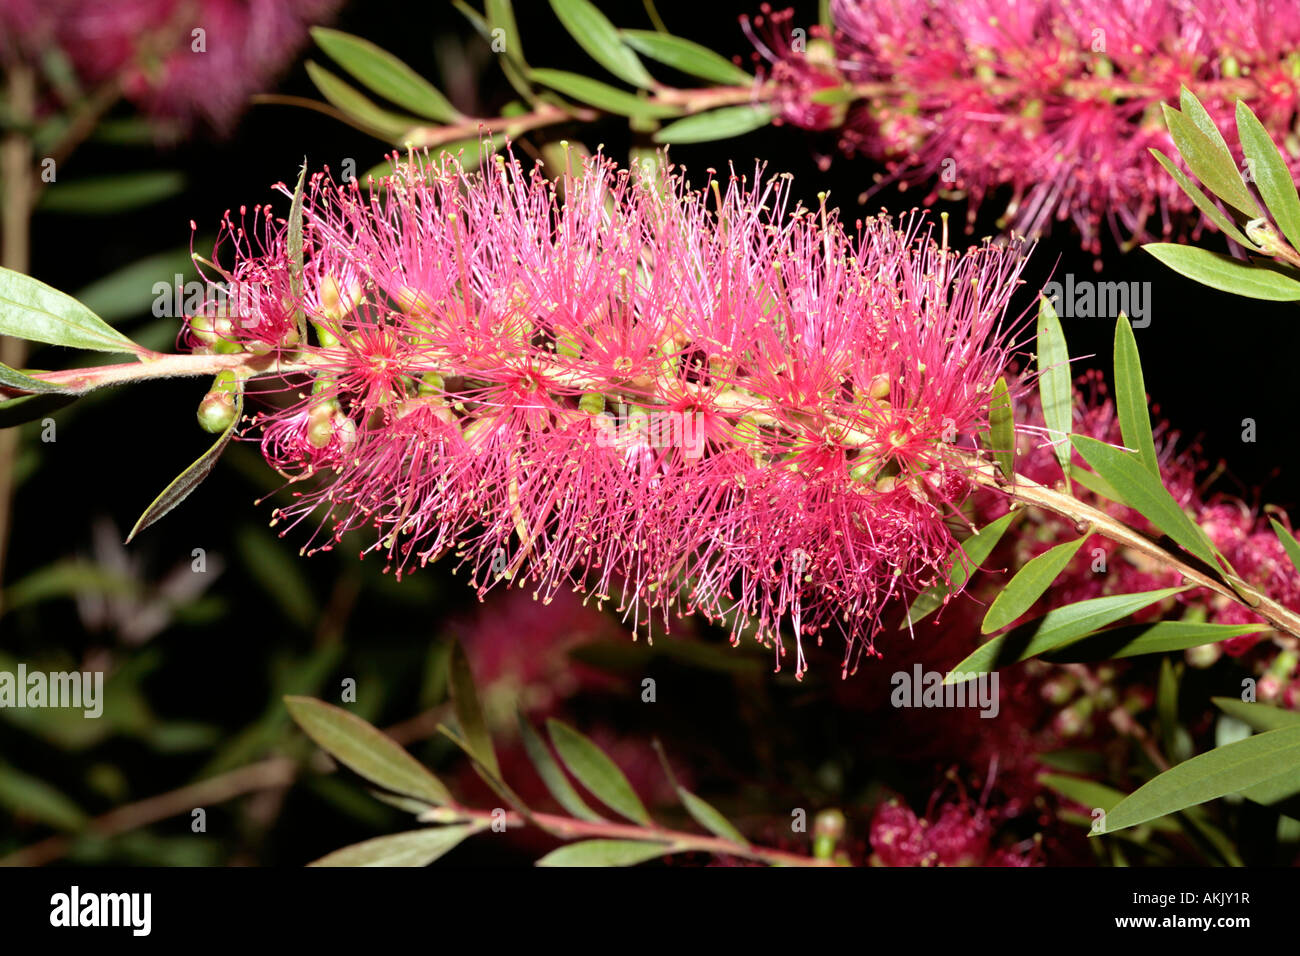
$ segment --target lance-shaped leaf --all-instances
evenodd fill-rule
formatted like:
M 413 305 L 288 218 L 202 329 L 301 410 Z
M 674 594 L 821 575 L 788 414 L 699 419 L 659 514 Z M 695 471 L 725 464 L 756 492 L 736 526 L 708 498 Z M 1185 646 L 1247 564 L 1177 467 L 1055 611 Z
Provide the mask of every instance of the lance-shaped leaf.
M 653 139 L 660 143 L 692 143 L 734 138 L 764 127 L 770 123 L 773 117 L 773 110 L 768 104 L 725 107 L 693 115 L 675 121 L 655 132 Z
M 144 349 L 108 324 L 77 300 L 29 276 L 0 267 L 0 334 L 37 342 L 95 351 L 135 354 L 144 353 Z
M 1056 311 L 1049 299 L 1043 295 L 1040 300 L 1037 324 L 1037 363 L 1042 410 L 1056 458 L 1068 477 L 1070 467 L 1070 448 L 1068 440 L 1071 433 L 1073 396 L 1067 343 Z
M 962 588 L 975 568 L 987 559 L 1007 528 L 1018 514 L 1011 511 L 981 529 L 961 543 L 949 556 L 947 581 L 934 584 L 920 592 L 909 607 L 907 615 L 899 630 L 919 622 L 942 606 L 946 597 Z
M 1300 198 L 1288 167 L 1278 148 L 1244 99 L 1238 99 L 1236 106 L 1236 120 L 1239 137 L 1245 157 L 1251 161 L 1256 186 L 1269 211 L 1293 248 L 1300 248 Z
M 634 52 L 622 41 L 618 30 L 590 0 L 550 0 L 551 6 L 566 29 L 591 57 L 616 76 L 632 85 L 649 89 L 655 82 Z
M 156 203 L 180 194 L 185 189 L 186 181 L 184 174 L 173 170 L 137 171 L 55 183 L 43 192 L 38 207 L 42 212 L 68 213 L 76 215 L 110 215 Z
M 77 400 L 78 395 L 58 392 L 26 395 L 0 401 L 0 428 L 12 427 L 43 418 Z
M 449 685 L 456 715 L 464 742 L 470 753 L 493 777 L 500 778 L 500 769 L 466 654 L 459 640 L 452 643 L 449 670 Z
M 521 712 L 517 712 L 517 719 L 521 740 L 532 763 L 553 797 L 572 817 L 591 822 L 605 822 L 604 818 L 591 809 L 578 793 L 551 754 L 546 744 Z
M 1214 546 L 1202 530 L 1187 515 L 1164 486 L 1159 476 L 1148 469 L 1137 454 L 1110 445 L 1088 436 L 1077 435 L 1072 438 L 1074 445 L 1088 464 L 1122 496 L 1123 502 L 1137 510 L 1157 528 L 1191 553 L 1212 567 L 1218 566 Z
M 371 782 L 394 792 L 418 798 L 439 805 L 451 803 L 451 795 L 441 781 L 391 738 L 360 718 L 339 707 L 307 697 L 287 696 L 284 701 L 292 718 L 315 743 L 340 762 Z
M 1108 596 L 1086 600 L 1058 608 L 1005 634 L 993 638 L 972 652 L 945 677 L 945 684 L 960 683 L 982 673 L 987 673 L 1008 665 L 1034 657 L 1101 628 L 1186 589 L 1185 586 L 1150 591 Z
M 311 867 L 350 867 L 373 866 L 396 867 L 420 867 L 427 866 L 453 849 L 469 836 L 484 828 L 480 823 L 454 824 L 411 831 L 379 837 L 339 849 L 310 863 Z
M 1086 536 L 1058 545 L 1028 561 L 1002 590 L 991 604 L 981 625 L 982 633 L 989 634 L 1011 623 L 1031 608 L 1072 559 L 1087 538 Z
M 1266 630 L 1268 625 L 1258 624 L 1224 625 L 1190 621 L 1162 621 L 1112 628 L 1062 645 L 1058 649 L 1042 655 L 1048 661 L 1067 663 L 1107 660 L 1149 654 L 1179 651 Z
M 666 118 L 681 114 L 680 108 L 652 102 L 604 83 L 575 73 L 560 70 L 535 68 L 528 71 L 528 76 L 532 81 L 551 88 L 562 94 L 587 105 L 612 113 L 639 119 Z
M 1275 519 L 1270 518 L 1270 524 L 1283 547 L 1296 571 L 1300 574 L 1300 542 L 1279 522 Z
M 1300 726 L 1300 713 L 1259 702 L 1247 702 L 1237 698 L 1214 697 L 1210 700 L 1223 712 L 1245 723 L 1256 731 L 1263 732 L 1287 727 Z
M 1195 247 L 1169 243 L 1148 243 L 1141 247 L 1173 270 L 1189 278 L 1228 293 L 1269 301 L 1294 301 L 1300 299 L 1300 281 L 1269 263 L 1257 262 L 1245 263 L 1226 255 Z
M 982 441 L 992 453 L 1004 477 L 1010 480 L 1014 477 L 1015 451 L 1015 437 L 1013 405 L 1005 377 L 999 377 L 994 385 L 989 404 L 989 417 L 990 425 L 987 436 L 981 436 Z
M 311 60 L 305 64 L 309 76 L 322 95 L 352 123 L 367 132 L 394 143 L 400 142 L 409 130 L 422 124 L 418 118 L 399 114 L 383 109 L 345 82 Z
M 233 436 L 239 424 L 243 407 L 243 385 L 234 393 L 234 413 L 230 424 L 205 453 L 188 467 L 163 490 L 144 511 L 131 530 L 126 539 L 128 544 L 142 531 L 155 523 L 176 507 L 198 487 L 211 472 Z
M 1096 781 L 1058 774 L 1042 774 L 1037 777 L 1039 782 L 1070 800 L 1092 810 L 1097 809 L 1108 812 L 1126 796 L 1122 791 Z M 1153 828 L 1165 832 L 1177 832 L 1181 829 L 1173 820 L 1162 820 L 1153 822 Z
M 290 212 L 287 222 L 287 249 L 290 261 L 290 291 L 295 310 L 294 314 L 299 342 L 305 342 L 307 335 L 306 319 L 303 301 L 304 248 L 303 243 L 303 210 L 305 182 L 307 173 L 307 164 L 305 158 L 292 197 Z
M 1163 103 L 1162 109 L 1172 138 L 1189 170 L 1217 196 L 1252 219 L 1262 216 L 1263 212 L 1245 184 L 1221 136 L 1215 143 L 1187 116 Z
M 1166 171 L 1173 177 L 1185 194 L 1189 196 L 1199 211 L 1209 219 L 1222 231 L 1232 239 L 1244 247 L 1254 252 L 1260 251 L 1204 192 L 1191 180 L 1164 154 L 1155 147 L 1148 150 Z
M 627 840 L 593 839 L 567 845 L 551 852 L 537 861 L 536 865 L 546 867 L 611 867 L 632 866 L 676 852 L 672 844 Z
M 344 32 L 316 26 L 311 33 L 318 45 L 353 77 L 373 92 L 417 115 L 442 123 L 454 123 L 462 116 L 441 92 L 400 59 L 367 40 Z
M 749 843 L 728 819 L 709 803 L 678 784 L 676 788 L 679 797 L 695 822 L 715 836 L 746 847 Z
M 1108 833 L 1134 826 L 1233 793 L 1265 793 L 1281 784 L 1285 786 L 1300 770 L 1300 724 L 1265 732 L 1191 758 L 1162 773 L 1137 789 L 1107 813 L 1101 832 Z
M 62 386 L 29 376 L 0 362 L 0 385 L 36 394 L 67 393 L 71 390 Z
M 643 30 L 621 30 L 620 35 L 624 42 L 642 54 L 689 75 L 720 84 L 750 86 L 755 78 L 721 55 L 706 47 L 691 40 L 660 32 Z
M 555 719 L 548 719 L 547 726 L 551 741 L 565 766 L 586 789 L 609 807 L 634 822 L 647 826 L 651 825 L 650 816 L 623 773 L 611 759 L 590 739 L 575 729 Z
M 1114 345 L 1114 370 L 1116 385 L 1116 407 L 1121 429 L 1122 440 L 1127 447 L 1137 452 L 1142 462 L 1149 470 L 1158 475 L 1159 467 L 1148 410 L 1145 384 L 1135 338 L 1127 317 L 1122 312 L 1117 320 Z

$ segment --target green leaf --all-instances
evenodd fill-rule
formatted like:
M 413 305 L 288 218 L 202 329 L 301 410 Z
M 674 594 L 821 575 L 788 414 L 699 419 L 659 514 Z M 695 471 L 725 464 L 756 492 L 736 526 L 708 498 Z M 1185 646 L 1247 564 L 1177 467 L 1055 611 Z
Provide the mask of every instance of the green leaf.
M 451 796 L 442 782 L 392 739 L 362 719 L 336 706 L 309 697 L 287 696 L 284 703 L 293 719 L 315 743 L 339 761 L 369 781 L 394 792 L 421 799 L 433 804 L 444 805 L 451 802 Z
M 621 30 L 620 35 L 623 41 L 642 54 L 686 74 L 721 84 L 748 86 L 754 82 L 754 77 L 721 55 L 702 45 L 687 39 L 655 31 L 639 30 Z
M 1005 377 L 998 377 L 990 397 L 989 410 L 990 427 L 984 443 L 992 453 L 1004 477 L 1009 480 L 1014 477 L 1015 445 L 1014 410 Z
M 127 536 L 125 543 L 129 544 L 140 532 L 151 526 L 176 507 L 196 489 L 212 471 L 239 425 L 243 407 L 243 386 L 234 395 L 235 408 L 232 422 L 205 453 L 188 467 L 162 491 L 144 511 Z
M 1095 781 L 1057 774 L 1042 774 L 1038 776 L 1039 782 L 1071 801 L 1091 809 L 1099 809 L 1108 812 L 1124 798 L 1125 794 L 1119 790 Z M 1176 832 L 1180 829 L 1174 821 L 1156 821 L 1152 828 L 1168 832 Z
M 1267 624 L 1221 625 L 1190 621 L 1162 621 L 1111 628 L 1070 642 L 1042 656 L 1054 662 L 1069 663 L 1108 660 L 1157 653 L 1163 653 L 1201 646 L 1252 633 L 1257 633 L 1268 629 Z
M 0 428 L 12 427 L 43 418 L 75 401 L 79 396 L 62 392 L 25 395 L 0 401 Z
M 1300 574 L 1300 542 L 1279 522 L 1275 519 L 1270 518 L 1270 524 L 1288 556 L 1295 570 Z
M 176 276 L 185 277 L 193 273 L 191 253 L 187 246 L 145 257 L 91 283 L 75 292 L 75 298 L 105 321 L 112 322 L 149 314 L 159 295 L 154 289 L 160 284 L 166 284 L 168 299 L 174 294 Z M 160 277 L 166 277 L 166 282 L 160 282 Z
M 1157 528 L 1188 551 L 1212 567 L 1218 566 L 1213 546 L 1202 530 L 1186 514 L 1165 488 L 1160 477 L 1146 468 L 1137 454 L 1115 447 L 1088 436 L 1076 436 L 1072 438 L 1074 445 L 1088 464 L 1122 496 L 1123 502 L 1137 510 Z
M 1192 91 L 1185 84 L 1180 87 L 1179 106 L 1185 116 L 1190 119 L 1211 144 L 1219 162 L 1226 162 L 1235 166 L 1231 152 L 1215 121 Z
M 95 351 L 135 354 L 142 352 L 141 347 L 113 328 L 75 299 L 31 277 L 8 269 L 0 268 L 0 334 L 37 342 Z
M 1143 374 L 1134 334 L 1127 318 L 1121 313 L 1117 320 L 1114 345 L 1114 371 L 1116 383 L 1116 407 L 1124 445 L 1137 452 L 1142 462 L 1154 474 L 1159 475 L 1159 465 L 1154 444 Z
M 680 108 L 653 103 L 635 95 L 581 75 L 561 70 L 533 68 L 528 71 L 528 79 L 551 88 L 566 96 L 610 113 L 643 119 L 666 118 L 681 114 Z
M 683 143 L 704 142 L 737 137 L 767 125 L 772 121 L 773 111 L 770 105 L 744 105 L 725 107 L 693 115 L 674 121 L 656 132 L 653 138 L 658 143 Z
M 312 61 L 308 61 L 305 65 L 309 76 L 322 95 L 350 121 L 364 130 L 384 140 L 395 143 L 401 143 L 412 128 L 424 125 L 418 118 L 394 113 L 380 107 L 342 80 Z
M 1110 833 L 1146 822 L 1233 793 L 1258 792 L 1293 777 L 1300 766 L 1300 724 L 1265 732 L 1191 758 L 1162 773 L 1136 790 L 1107 813 L 1101 833 Z
M 1263 212 L 1245 184 L 1221 136 L 1214 143 L 1190 118 L 1165 104 L 1161 106 L 1172 138 L 1189 170 L 1214 194 L 1252 219 L 1263 216 Z
M 500 769 L 478 695 L 471 669 L 463 648 L 459 641 L 454 641 L 451 649 L 449 680 L 451 695 L 462 736 L 471 754 L 493 777 L 500 778 Z
M 1259 702 L 1247 702 L 1238 698 L 1214 697 L 1210 700 L 1225 713 L 1247 724 L 1256 731 L 1263 732 L 1289 727 L 1300 726 L 1300 713 Z
M 140 171 L 69 181 L 65 183 L 56 181 L 43 191 L 38 207 L 40 211 L 81 215 L 103 215 L 114 214 L 158 202 L 180 194 L 186 187 L 185 175 L 176 171 Z
M 1121 498 L 1118 492 L 1106 481 L 1094 472 L 1072 463 L 1070 470 L 1070 478 L 1093 493 L 1117 503 L 1121 503 Z
M 522 67 L 526 66 L 523 56 L 521 40 L 511 0 L 486 0 L 485 8 L 486 18 L 489 31 L 499 29 L 503 31 L 502 35 L 505 45 L 504 54 Z
M 589 55 L 606 69 L 626 82 L 647 89 L 654 85 L 654 81 L 633 51 L 623 43 L 618 30 L 590 0 L 550 0 L 552 8 L 566 29 Z
M 314 867 L 350 867 L 373 866 L 396 867 L 420 867 L 427 866 L 453 849 L 469 836 L 483 829 L 480 823 L 445 825 L 378 837 L 339 849 L 307 865 Z
M 0 804 L 13 814 L 31 819 L 64 831 L 77 831 L 86 825 L 88 819 L 72 800 L 46 782 L 10 766 L 0 764 Z
M 718 838 L 745 846 L 749 845 L 744 836 L 718 811 L 710 804 L 678 784 L 676 788 L 679 797 L 695 822 Z
M 582 733 L 555 719 L 548 719 L 547 726 L 551 741 L 564 764 L 577 780 L 590 792 L 613 810 L 641 825 L 651 826 L 649 814 L 622 772 L 598 746 Z
M 442 123 L 455 123 L 462 116 L 440 91 L 403 61 L 367 40 L 341 31 L 315 26 L 310 33 L 319 46 L 353 77 L 373 92 L 417 115 Z
M 645 842 L 630 840 L 593 839 L 567 845 L 551 852 L 537 861 L 536 866 L 553 867 L 612 867 L 631 866 L 670 854 L 675 851 L 671 844 Z
M 292 198 L 287 224 L 287 249 L 290 261 L 290 293 L 295 305 L 295 320 L 299 342 L 307 342 L 307 330 L 305 313 L 302 300 L 303 292 L 304 253 L 303 246 L 303 214 L 304 190 L 307 172 L 307 165 L 305 157 Z
M 1189 196 L 1198 209 L 1223 232 L 1240 245 L 1254 252 L 1260 251 L 1204 192 L 1158 149 L 1149 147 L 1149 151 L 1166 171 L 1173 177 L 1185 194 Z
M 36 394 L 67 393 L 71 391 L 65 387 L 43 380 L 31 377 L 0 362 L 0 385 Z
M 1171 269 L 1193 280 L 1225 292 L 1268 301 L 1294 301 L 1300 299 L 1300 282 L 1270 264 L 1257 261 L 1242 262 L 1226 255 L 1195 247 L 1169 243 L 1148 243 L 1141 247 Z
M 958 684 L 976 674 L 994 671 L 1004 666 L 1031 658 L 1081 637 L 1155 603 L 1187 589 L 1183 586 L 1158 590 L 1100 597 L 1079 602 L 1056 609 L 1007 633 L 993 638 L 972 652 L 946 676 L 944 684 Z
M 1300 197 L 1284 158 L 1261 123 L 1243 98 L 1236 103 L 1236 120 L 1239 138 L 1246 158 L 1252 161 L 1255 183 L 1269 211 L 1293 248 L 1300 248 Z
M 987 559 L 1007 528 L 1017 515 L 1016 511 L 1011 511 L 981 529 L 961 543 L 950 555 L 948 564 L 949 570 L 948 581 L 935 584 L 918 593 L 910 606 L 905 620 L 900 626 L 900 630 L 915 624 L 940 608 L 946 596 L 959 590 L 967 581 L 973 569 Z
M 545 743 L 521 712 L 516 712 L 521 739 L 532 763 L 553 797 L 572 817 L 591 822 L 605 822 L 604 818 L 591 809 L 583 800 L 554 759 Z
M 1011 623 L 1031 608 L 1076 554 L 1086 539 L 1085 535 L 1077 539 L 1056 546 L 1028 561 L 1002 590 L 990 606 L 981 625 L 981 632 L 987 635 Z
M 1048 298 L 1041 295 L 1037 324 L 1037 363 L 1042 410 L 1055 455 L 1065 474 L 1070 474 L 1070 447 L 1068 441 L 1072 428 L 1073 395 L 1067 343 L 1056 311 Z

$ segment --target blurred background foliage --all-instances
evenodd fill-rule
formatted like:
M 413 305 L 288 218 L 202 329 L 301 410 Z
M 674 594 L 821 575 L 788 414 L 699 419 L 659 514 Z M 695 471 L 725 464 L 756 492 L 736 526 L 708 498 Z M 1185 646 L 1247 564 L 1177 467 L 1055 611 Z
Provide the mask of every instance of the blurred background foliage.
M 482 607 L 444 563 L 397 581 L 351 546 L 302 560 L 302 529 L 281 540 L 266 525 L 280 483 L 251 445 L 232 446 L 206 484 L 174 513 L 124 548 L 125 532 L 156 493 L 211 441 L 194 423 L 201 383 L 173 380 L 89 395 L 54 414 L 57 440 L 44 443 L 39 422 L 24 426 L 12 470 L 17 493 L 0 617 L 0 670 L 104 668 L 107 699 L 100 721 L 62 710 L 0 710 L 0 856 L 11 862 L 298 865 L 336 847 L 401 827 L 404 816 L 335 775 L 298 772 L 313 751 L 284 712 L 282 695 L 303 694 L 339 702 L 345 679 L 356 681 L 355 713 L 387 728 L 435 768 L 460 766 L 450 743 L 432 733 L 445 708 L 447 636 L 460 635 L 471 655 L 493 726 L 508 739 L 516 701 L 533 714 L 558 712 L 607 746 L 647 797 L 665 787 L 649 740 L 662 739 L 679 774 L 752 836 L 789 841 L 790 808 L 843 807 L 861 850 L 864 814 L 891 790 L 922 809 L 953 761 L 879 746 L 902 735 L 909 711 L 842 705 L 845 697 L 880 690 L 840 683 L 837 645 L 822 649 L 801 685 L 754 646 L 731 649 L 719 633 L 689 621 L 653 642 L 636 641 L 613 619 L 565 602 L 543 609 L 528 596 L 496 591 Z M 123 106 L 61 168 L 33 220 L 31 273 L 78 297 L 139 342 L 162 351 L 173 347 L 179 322 L 151 315 L 155 282 L 192 277 L 189 222 L 198 223 L 195 249 L 206 255 L 224 210 L 274 200 L 273 183 L 292 180 L 299 164 L 368 170 L 383 159 L 385 144 L 322 113 L 287 105 L 252 105 L 227 139 L 199 130 L 170 146 L 142 139 Z M 1139 332 L 1149 392 L 1177 428 L 1200 439 L 1207 458 L 1230 463 L 1218 480 L 1226 491 L 1290 506 L 1298 500 L 1290 323 L 1283 303 L 1244 302 L 1201 288 L 1112 243 L 1103 252 L 1106 280 L 1153 282 L 1152 324 Z M 449 2 L 370 1 L 345 5 L 334 24 L 385 48 L 427 75 L 467 114 L 492 115 L 514 96 L 487 45 Z M 863 160 L 822 161 L 834 144 L 790 128 L 765 127 L 734 139 L 673 147 L 671 159 L 693 170 L 751 167 L 762 156 L 772 170 L 794 172 L 796 193 L 811 205 L 823 189 L 850 220 L 873 171 Z M 662 0 L 658 9 L 671 31 L 748 61 L 751 49 L 736 18 L 757 12 L 747 0 L 702 4 Z M 593 68 L 543 2 L 516 3 L 520 31 L 535 61 L 576 70 Z M 645 138 L 615 118 L 593 126 L 553 126 L 543 136 L 580 141 L 622 161 Z M 1035 289 L 1055 271 L 1091 275 L 1093 262 L 1064 230 L 1043 242 L 1027 273 Z M 1112 326 L 1103 320 L 1068 320 L 1067 333 L 1082 368 L 1108 364 Z M 521 863 L 537 856 L 526 839 L 469 841 L 450 858 L 463 863 Z M 329 59 L 309 48 L 286 71 L 275 93 L 317 99 L 303 61 Z M 601 4 L 622 27 L 652 27 L 640 3 Z M 906 210 L 910 196 L 885 190 L 869 206 Z M 1261 861 L 1273 853 L 1268 833 L 1241 851 Z M 35 367 L 64 367 L 55 349 L 32 356 Z M 796 3 L 796 22 L 815 23 L 817 3 Z M 536 156 L 546 140 L 529 134 L 516 147 Z M 640 700 L 644 677 L 657 680 L 657 703 Z M 1258 442 L 1240 440 L 1245 417 L 1257 421 Z M 206 810 L 206 832 L 192 831 L 194 808 Z M 471 792 L 478 783 L 466 775 L 446 777 Z M 1065 853 L 1091 856 L 1080 839 Z M 975 238 L 994 229 L 982 218 Z

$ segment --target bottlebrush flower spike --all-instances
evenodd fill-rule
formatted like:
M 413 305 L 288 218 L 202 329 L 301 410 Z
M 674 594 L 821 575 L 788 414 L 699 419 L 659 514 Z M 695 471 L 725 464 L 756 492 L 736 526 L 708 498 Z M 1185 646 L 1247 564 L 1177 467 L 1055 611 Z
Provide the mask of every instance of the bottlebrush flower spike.
M 1174 155 L 1159 104 L 1177 105 L 1181 85 L 1194 89 L 1212 116 L 1231 118 L 1234 100 L 1245 99 L 1268 130 L 1290 132 L 1295 124 L 1300 96 L 1300 17 L 1294 5 L 1258 0 L 1206 5 L 1178 0 L 1024 0 L 1010 5 L 1000 0 L 832 0 L 840 72 L 858 86 L 865 100 L 852 110 L 842 131 L 841 148 L 885 161 L 890 178 L 909 184 L 938 181 L 934 191 L 966 192 L 973 212 L 990 193 L 1008 186 L 1012 193 L 1005 221 L 1021 234 L 1037 235 L 1055 220 L 1072 220 L 1090 251 L 1097 253 L 1103 222 L 1120 238 L 1137 242 L 1151 232 L 1170 235 L 1175 218 L 1194 210 L 1175 182 L 1160 170 L 1148 147 Z M 1293 174 L 1300 172 L 1300 149 L 1291 138 L 1286 157 Z
M 732 177 L 694 191 L 679 172 L 621 172 L 599 156 L 564 175 L 562 192 L 540 172 L 503 157 L 486 173 L 466 173 L 455 162 L 403 168 L 380 192 L 313 177 L 304 208 L 304 307 L 317 336 L 301 344 L 287 322 L 280 342 L 265 343 L 266 309 L 285 311 L 281 278 L 289 267 L 285 230 L 260 234 L 255 254 L 242 225 L 226 219 L 238 261 L 228 274 L 254 278 L 270 303 L 230 322 L 232 339 L 249 323 L 257 349 L 276 348 L 286 372 L 286 406 L 258 418 L 266 459 L 292 479 L 297 501 L 275 512 L 285 530 L 314 515 L 323 523 L 305 551 L 329 549 L 348 531 L 366 527 L 397 572 L 454 551 L 480 593 L 505 579 L 547 598 L 568 586 L 617 605 L 634 624 L 687 612 L 729 622 L 734 642 L 748 632 L 783 655 L 779 624 L 788 616 L 798 639 L 837 625 L 847 638 L 846 672 L 870 641 L 887 598 L 909 595 L 934 580 L 953 545 L 944 514 L 970 487 L 952 449 L 986 427 L 989 392 L 1007 360 L 1015 325 L 1002 325 L 1028 249 L 1022 240 L 956 254 L 935 240 L 923 217 L 867 219 L 850 235 L 830 212 L 795 205 L 786 177 Z M 202 348 L 243 348 L 247 341 L 217 340 Z

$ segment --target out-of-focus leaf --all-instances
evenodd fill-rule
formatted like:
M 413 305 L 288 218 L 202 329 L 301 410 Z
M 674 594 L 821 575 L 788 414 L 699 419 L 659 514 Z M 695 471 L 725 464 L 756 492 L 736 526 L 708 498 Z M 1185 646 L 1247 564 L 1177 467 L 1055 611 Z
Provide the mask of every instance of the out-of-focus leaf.
M 681 108 L 651 102 L 636 95 L 575 73 L 560 70 L 535 68 L 528 71 L 528 78 L 582 103 L 612 113 L 642 120 L 673 117 L 680 114 Z
M 586 52 L 606 69 L 627 83 L 647 89 L 653 87 L 654 81 L 632 49 L 623 42 L 618 30 L 590 0 L 549 0 L 552 8 L 566 29 Z
M 1262 733 L 1194 757 L 1167 770 L 1137 789 L 1107 813 L 1101 833 L 1110 833 L 1146 822 L 1233 793 L 1244 793 L 1253 790 L 1258 793 L 1281 780 L 1293 778 L 1300 769 L 1300 724 Z
M 620 769 L 593 741 L 575 729 L 555 719 L 548 719 L 547 726 L 551 741 L 565 766 L 586 789 L 613 810 L 637 823 L 647 826 L 651 825 L 651 819 L 643 804 Z
M 169 297 L 177 275 L 184 277 L 194 272 L 189 248 L 180 248 L 175 250 L 146 257 L 130 264 L 84 287 L 77 292 L 75 298 L 106 321 L 112 322 L 149 314 L 156 299 L 155 286 L 165 278 L 169 287 Z M 180 317 L 171 316 L 172 337 L 174 337 Z
M 715 836 L 744 846 L 748 846 L 748 841 L 732 823 L 709 803 L 678 784 L 676 788 L 679 797 L 695 822 Z
M 1300 725 L 1300 713 L 1258 702 L 1246 702 L 1237 698 L 1215 697 L 1211 701 L 1223 712 L 1247 724 L 1255 730 L 1262 732 Z
M 135 524 L 126 539 L 128 544 L 142 531 L 155 523 L 176 507 L 197 488 L 212 471 L 225 448 L 229 443 L 239 423 L 243 406 L 242 388 L 235 393 L 234 417 L 230 425 L 204 454 L 187 468 L 163 490 L 145 510 Z
M 459 641 L 454 641 L 451 650 L 449 681 L 450 690 L 458 723 L 464 740 L 472 755 L 493 777 L 500 778 L 500 769 L 481 705 L 468 659 Z
M 185 175 L 175 170 L 132 172 L 49 184 L 42 193 L 38 208 L 43 212 L 66 213 L 79 215 L 114 214 L 158 202 L 180 194 L 186 187 Z
M 1266 263 L 1259 262 L 1245 263 L 1226 255 L 1195 247 L 1171 243 L 1146 243 L 1143 248 L 1171 269 L 1189 278 L 1228 293 L 1270 301 L 1294 301 L 1300 299 L 1300 281 Z
M 1135 338 L 1130 323 L 1122 313 L 1117 319 L 1114 347 L 1114 371 L 1116 383 L 1116 409 L 1125 446 L 1137 452 L 1143 464 L 1155 474 L 1159 475 L 1159 465 L 1154 444 L 1143 374 Z
M 319 46 L 354 78 L 373 92 L 417 115 L 442 123 L 454 123 L 462 116 L 440 91 L 403 61 L 369 41 L 355 35 L 324 27 L 314 27 L 310 33 Z
M 374 783 L 393 791 L 441 805 L 451 802 L 450 794 L 440 780 L 399 745 L 372 725 L 341 708 L 311 698 L 289 696 L 284 700 L 291 716 L 315 743 L 349 768 Z
M 1108 596 L 1081 601 L 1056 609 L 1007 633 L 993 638 L 972 652 L 945 677 L 945 684 L 960 683 L 975 674 L 993 672 L 1001 667 L 1037 656 L 1180 592 L 1187 587 L 1176 587 L 1150 591 Z
M 949 556 L 948 581 L 933 585 L 920 592 L 910 606 L 905 620 L 900 626 L 900 630 L 918 622 L 941 607 L 946 596 L 957 591 L 965 584 L 973 570 L 987 559 L 1007 528 L 1018 514 L 1011 511 L 986 526 L 960 544 Z
M 288 620 L 303 630 L 311 629 L 319 614 L 319 604 L 312 591 L 310 583 L 299 562 L 287 560 L 281 541 L 260 525 L 241 523 L 234 533 L 235 545 L 241 564 Z
M 86 560 L 68 559 L 39 569 L 14 582 L 4 589 L 3 613 L 52 599 L 72 597 L 78 594 L 95 594 L 115 596 L 131 596 L 140 594 L 141 586 L 138 580 L 129 574 Z
M 457 846 L 465 839 L 482 828 L 481 824 L 450 824 L 379 837 L 339 849 L 307 865 L 314 867 L 355 867 L 359 866 L 420 867 L 427 866 Z
M 95 351 L 136 354 L 140 348 L 127 337 L 110 326 L 93 312 L 75 299 L 29 276 L 7 269 L 0 268 L 0 334 L 43 343 Z
M 552 867 L 611 867 L 632 866 L 673 853 L 672 844 L 635 841 L 629 840 L 593 839 L 567 845 L 553 851 L 537 861 L 537 866 Z
M 1125 794 L 1121 791 L 1096 781 L 1058 774 L 1041 774 L 1038 778 L 1039 782 L 1070 800 L 1090 809 L 1100 809 L 1107 812 L 1124 798 Z M 1153 822 L 1153 828 L 1165 832 L 1176 832 L 1180 829 L 1176 822 L 1171 820 L 1158 820 Z
M 76 401 L 78 395 L 57 392 L 32 395 L 25 395 L 0 401 L 0 428 L 14 427 L 45 417 Z
M 1067 476 L 1070 468 L 1070 446 L 1068 440 L 1072 430 L 1073 394 L 1067 344 L 1056 310 L 1046 296 L 1040 298 L 1037 326 L 1037 363 L 1042 411 L 1056 457 Z
M 981 632 L 987 635 L 1011 623 L 1031 608 L 1076 554 L 1086 539 L 1087 535 L 1056 546 L 1028 561 L 1004 587 L 990 606 L 981 625 Z
M 583 800 L 552 756 L 544 741 L 521 712 L 516 712 L 521 739 L 532 763 L 553 797 L 570 815 L 578 819 L 593 822 L 604 822 L 604 818 L 592 810 Z
M 86 824 L 86 816 L 72 800 L 44 781 L 4 764 L 0 764 L 0 804 L 15 814 L 26 817 L 65 831 L 77 831 Z
M 735 138 L 768 125 L 773 117 L 773 110 L 768 104 L 730 106 L 696 114 L 674 121 L 656 132 L 652 138 L 658 143 L 693 143 Z
M 644 55 L 689 75 L 721 84 L 748 86 L 754 82 L 754 77 L 721 55 L 702 45 L 687 39 L 654 31 L 625 29 L 620 31 L 621 38 L 630 46 Z

